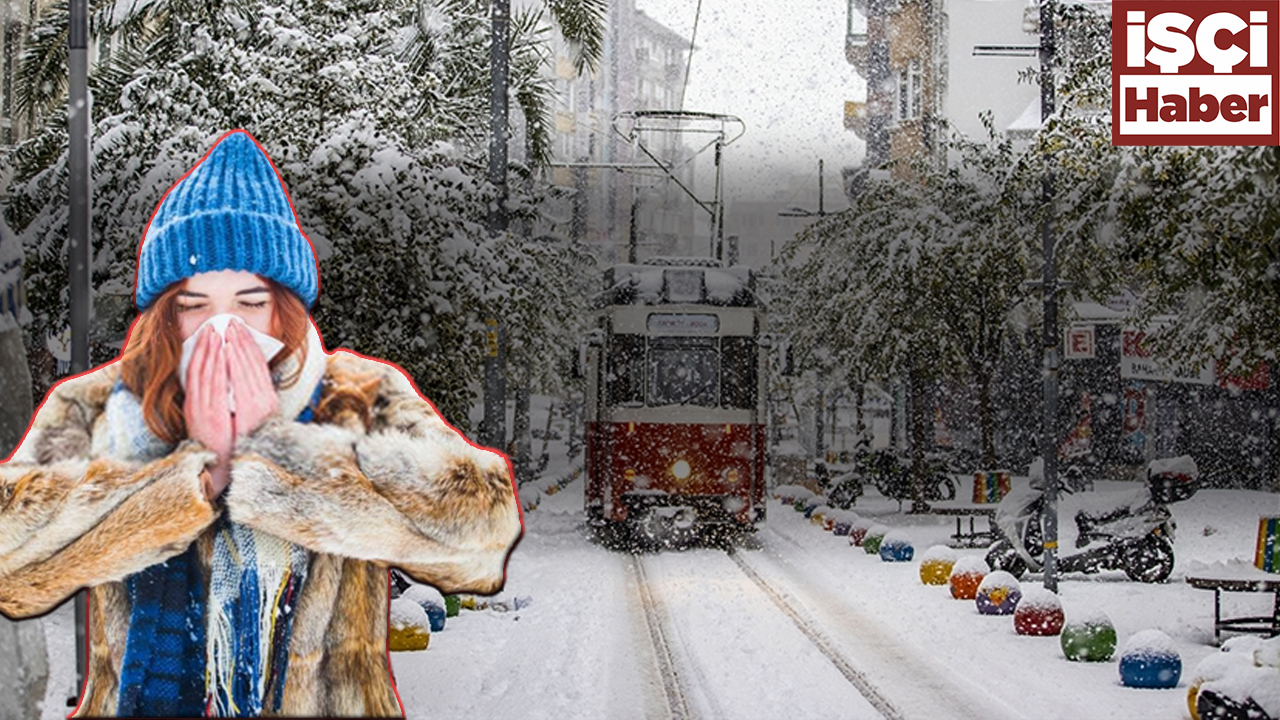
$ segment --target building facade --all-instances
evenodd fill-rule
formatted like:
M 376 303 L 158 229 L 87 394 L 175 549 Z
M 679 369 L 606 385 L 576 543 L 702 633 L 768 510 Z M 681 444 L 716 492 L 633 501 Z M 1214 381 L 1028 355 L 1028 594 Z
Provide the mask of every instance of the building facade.
M 899 179 L 907 174 L 902 162 L 915 158 L 933 158 L 941 163 L 948 134 L 955 131 L 976 139 L 986 134 L 980 115 L 991 112 L 993 129 L 1016 138 L 1028 136 L 1039 124 L 1038 87 L 1021 77 L 1038 62 L 1035 56 L 1037 6 L 1024 0 L 848 0 L 848 22 L 846 30 L 846 59 L 867 81 L 867 98 L 845 102 L 845 126 L 866 142 L 867 150 L 862 167 L 844 169 L 847 192 L 856 192 L 858 175 L 898 160 L 892 172 Z M 977 51 L 983 45 L 1023 46 L 1029 54 L 993 56 Z
M 597 70 L 578 76 L 566 45 L 557 45 L 553 66 L 557 93 L 553 147 L 553 183 L 569 191 L 567 200 L 552 212 L 553 232 L 592 246 L 603 265 L 627 261 L 633 231 L 640 257 L 704 254 L 705 248 L 695 247 L 696 221 L 692 200 L 653 165 L 653 161 L 623 134 L 629 129 L 625 120 L 615 125 L 619 113 L 681 109 L 690 41 L 636 9 L 634 0 L 611 2 L 603 61 Z M 690 151 L 677 133 L 645 134 L 638 139 L 688 187 L 695 171 Z

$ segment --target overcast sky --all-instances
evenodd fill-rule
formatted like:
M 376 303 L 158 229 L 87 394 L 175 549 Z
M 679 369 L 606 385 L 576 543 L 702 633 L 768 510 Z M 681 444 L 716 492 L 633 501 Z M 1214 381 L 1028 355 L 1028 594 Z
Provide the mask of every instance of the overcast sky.
M 816 209 L 818 158 L 826 160 L 826 208 L 844 206 L 839 182 L 840 168 L 861 162 L 864 143 L 843 126 L 843 101 L 865 99 L 865 82 L 844 59 L 847 4 L 839 0 L 703 0 L 684 109 L 734 114 L 746 121 L 746 134 L 725 151 L 726 184 L 730 199 L 796 197 L 786 204 Z M 640 10 L 687 38 L 692 35 L 698 0 L 636 0 Z

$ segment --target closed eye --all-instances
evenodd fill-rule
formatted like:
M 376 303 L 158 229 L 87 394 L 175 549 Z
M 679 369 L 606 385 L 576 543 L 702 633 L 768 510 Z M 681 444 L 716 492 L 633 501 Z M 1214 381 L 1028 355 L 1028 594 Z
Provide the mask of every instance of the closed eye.
M 267 306 L 267 301 L 263 301 L 259 302 L 245 302 L 241 303 L 241 306 L 250 309 L 261 309 Z

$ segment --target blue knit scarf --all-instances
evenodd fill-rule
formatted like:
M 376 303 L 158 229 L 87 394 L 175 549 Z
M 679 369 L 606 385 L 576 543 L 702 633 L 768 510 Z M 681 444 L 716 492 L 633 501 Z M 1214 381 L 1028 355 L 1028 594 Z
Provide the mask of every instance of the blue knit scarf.
M 294 609 L 306 577 L 307 551 L 274 538 L 290 561 L 272 588 L 261 587 L 256 560 L 260 545 L 267 537 L 230 521 L 225 514 L 217 520 L 211 589 L 206 590 L 195 542 L 181 554 L 124 579 L 131 603 L 130 624 L 120 678 L 117 714 L 122 717 L 205 717 L 206 709 L 218 716 L 257 717 L 267 708 L 278 712 L 282 703 Z M 137 398 L 118 382 L 106 409 L 114 432 L 108 442 L 112 453 L 150 460 L 172 450 L 147 430 Z M 321 391 L 319 383 L 309 404 L 297 418 L 298 422 L 310 422 Z M 214 639 L 205 624 L 215 622 Z

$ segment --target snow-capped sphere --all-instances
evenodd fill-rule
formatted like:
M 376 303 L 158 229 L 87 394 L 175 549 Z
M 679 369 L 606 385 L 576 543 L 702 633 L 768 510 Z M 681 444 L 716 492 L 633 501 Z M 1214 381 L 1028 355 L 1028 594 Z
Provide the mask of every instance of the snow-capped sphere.
M 822 526 L 825 522 L 825 519 L 832 510 L 829 505 L 821 504 L 815 507 L 812 511 L 806 512 L 811 524 Z
M 1013 614 L 1022 596 L 1020 584 L 1012 574 L 1002 570 L 997 570 L 986 575 L 978 587 L 975 598 L 976 606 L 980 614 L 989 615 L 1008 615 Z
M 794 500 L 792 504 L 793 508 L 799 512 L 803 512 L 808 506 L 815 496 L 813 492 L 803 487 L 799 487 L 794 492 Z
M 442 631 L 445 627 L 447 611 L 444 597 L 435 588 L 424 585 L 414 584 L 402 593 L 401 598 L 409 598 L 421 606 L 426 613 L 429 620 L 429 625 L 432 632 Z
M 831 527 L 831 531 L 834 535 L 841 536 L 848 536 L 853 522 L 857 517 L 856 513 L 846 510 L 837 510 L 832 512 L 834 519 Z
M 858 517 L 850 523 L 849 539 L 850 545 L 861 547 L 869 530 L 874 524 L 874 523 L 864 518 Z
M 1071 619 L 1064 623 L 1060 639 L 1060 644 L 1065 657 L 1070 661 L 1103 662 L 1111 659 L 1115 651 L 1117 643 L 1117 635 L 1115 629 L 1107 615 L 1100 611 L 1095 610 L 1079 614 L 1073 613 Z
M 1191 686 L 1188 692 L 1188 704 L 1193 718 L 1280 718 L 1280 637 L 1265 640 L 1249 636 L 1241 636 L 1227 641 L 1220 652 L 1206 658 L 1198 664 L 1191 676 Z
M 390 631 L 388 639 L 390 651 L 417 651 L 427 649 L 430 638 L 430 622 L 426 612 L 419 604 L 408 598 L 402 596 L 391 601 L 390 606 Z
M 777 486 L 774 490 L 773 497 L 783 504 L 789 505 L 793 505 L 796 499 L 798 490 L 803 489 L 799 486 L 788 484 Z
M 952 595 L 955 599 L 968 600 L 974 600 L 979 587 L 986 575 L 990 572 L 990 567 L 982 556 L 971 555 L 959 558 L 953 566 L 949 578 L 949 583 Z
M 914 555 L 914 547 L 908 535 L 903 530 L 893 530 L 885 534 L 880 543 L 879 552 L 881 560 L 887 562 L 903 562 L 910 561 Z
M 1127 641 L 1121 654 L 1119 669 L 1122 684 L 1128 687 L 1159 689 L 1177 687 L 1181 674 L 1181 660 L 1170 637 L 1162 631 L 1152 629 L 1138 632 Z
M 1030 586 L 1023 590 L 1022 599 L 1018 602 L 1014 615 L 1015 632 L 1020 635 L 1041 636 L 1052 636 L 1060 634 L 1064 626 L 1064 614 L 1061 602 L 1056 594 L 1042 587 Z
M 862 542 L 862 547 L 867 554 L 878 554 L 881 542 L 890 529 L 884 525 L 876 524 L 867 530 L 866 534 Z
M 807 500 L 806 499 L 802 512 L 806 518 L 811 518 L 812 514 L 822 505 L 821 500 L 816 496 Z
M 946 585 L 956 560 L 957 554 L 954 549 L 944 545 L 933 545 L 922 554 L 919 573 L 922 583 L 929 585 Z

